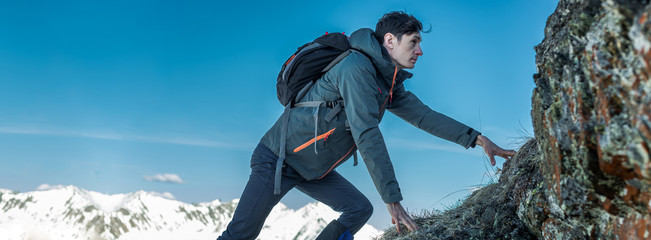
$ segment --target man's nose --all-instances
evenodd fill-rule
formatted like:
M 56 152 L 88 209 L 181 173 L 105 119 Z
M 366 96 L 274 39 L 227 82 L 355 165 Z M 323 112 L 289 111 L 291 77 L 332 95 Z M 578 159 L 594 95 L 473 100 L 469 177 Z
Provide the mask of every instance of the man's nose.
M 422 47 L 421 49 L 420 43 L 416 48 L 414 54 L 418 56 L 422 56 L 423 54 Z

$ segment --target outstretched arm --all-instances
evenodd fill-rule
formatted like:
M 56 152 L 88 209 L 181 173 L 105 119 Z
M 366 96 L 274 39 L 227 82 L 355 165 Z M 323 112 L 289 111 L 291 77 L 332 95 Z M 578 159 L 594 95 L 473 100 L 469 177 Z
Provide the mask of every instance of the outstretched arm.
M 489 139 L 482 135 L 478 135 L 475 143 L 483 148 L 485 152 L 489 157 L 490 161 L 493 166 L 496 164 L 495 157 L 496 155 L 508 160 L 515 155 L 516 152 L 513 150 L 505 150 L 498 146 Z
M 388 109 L 392 113 L 422 130 L 441 138 L 458 144 L 466 148 L 472 147 L 475 139 L 480 133 L 466 125 L 452 118 L 433 110 L 422 102 L 413 94 L 408 91 L 401 85 L 394 93 L 393 101 Z

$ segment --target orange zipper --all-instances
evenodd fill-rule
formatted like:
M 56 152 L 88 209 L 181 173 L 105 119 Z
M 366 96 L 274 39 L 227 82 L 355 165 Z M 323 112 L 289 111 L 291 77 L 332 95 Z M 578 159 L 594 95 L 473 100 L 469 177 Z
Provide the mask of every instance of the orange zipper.
M 324 174 L 320 177 L 317 179 L 321 179 L 326 176 L 329 172 L 333 170 L 336 165 L 337 167 L 337 163 L 338 164 L 345 158 L 350 154 L 355 147 L 355 145 L 354 144 L 351 148 L 345 155 L 332 165 L 330 169 Z
M 391 102 L 392 100 L 393 89 L 395 85 L 395 81 L 397 74 L 397 72 L 398 70 L 396 65 L 393 77 L 392 84 L 389 94 L 389 96 L 388 96 L 380 109 L 378 114 L 382 112 L 382 110 L 386 105 L 387 101 Z M 378 88 L 379 90 L 379 87 Z
M 312 139 L 301 145 L 293 150 L 293 152 L 298 152 L 309 146 L 319 140 L 326 138 L 333 133 L 336 128 L 333 128 L 327 132 L 316 137 L 317 138 Z

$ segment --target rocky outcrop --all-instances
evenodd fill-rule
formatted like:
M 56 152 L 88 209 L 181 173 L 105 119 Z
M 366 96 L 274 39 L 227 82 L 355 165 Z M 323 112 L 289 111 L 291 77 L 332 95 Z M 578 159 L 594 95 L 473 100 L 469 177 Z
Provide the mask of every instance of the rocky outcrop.
M 546 239 L 647 239 L 651 238 L 651 150 L 651 60 L 651 4 L 647 1 L 620 0 L 596 1 L 561 0 L 556 10 L 548 19 L 543 42 L 536 47 L 536 61 L 538 73 L 533 76 L 536 84 L 532 99 L 532 115 L 536 138 L 543 155 L 541 169 L 544 181 L 544 191 L 531 196 L 531 202 L 542 211 L 531 211 L 520 216 L 536 236 Z
M 460 206 L 442 213 L 427 214 L 414 219 L 422 229 L 420 231 L 398 234 L 394 228 L 387 229 L 381 239 L 398 239 L 402 240 L 415 239 L 536 239 L 536 237 L 528 227 L 519 217 L 519 209 L 524 207 L 528 211 L 536 208 L 528 207 L 536 204 L 531 202 L 530 196 L 542 191 L 543 183 L 540 169 L 541 157 L 536 141 L 532 139 L 522 147 L 510 161 L 505 162 L 498 182 L 484 187 L 472 193 Z
M 421 231 L 400 235 L 389 229 L 383 239 L 530 239 L 651 239 L 651 80 L 651 2 L 639 0 L 560 0 L 557 9 L 548 19 L 544 39 L 536 48 L 537 73 L 533 76 L 536 84 L 532 98 L 532 117 L 536 138 L 522 147 L 511 161 L 507 161 L 499 182 L 476 191 L 457 208 L 442 213 L 415 219 L 422 227 Z

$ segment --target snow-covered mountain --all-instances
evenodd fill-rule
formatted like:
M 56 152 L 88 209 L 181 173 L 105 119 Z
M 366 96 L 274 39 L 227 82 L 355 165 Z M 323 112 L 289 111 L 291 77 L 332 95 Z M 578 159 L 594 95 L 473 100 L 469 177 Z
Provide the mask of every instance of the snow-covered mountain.
M 227 227 L 239 200 L 228 202 L 215 201 L 206 203 L 190 204 L 170 199 L 168 194 L 141 191 L 125 194 L 108 195 L 78 188 L 74 186 L 62 186 L 46 190 L 20 193 L 15 193 L 5 189 L 0 189 L 0 235 L 2 240 L 41 240 L 86 239 L 90 240 L 129 239 L 214 239 Z M 318 203 L 311 203 L 297 210 L 290 209 L 281 203 L 273 209 L 258 239 L 314 239 L 325 226 L 339 215 L 324 204 Z M 367 224 L 354 238 L 359 239 L 373 239 L 383 233 Z

